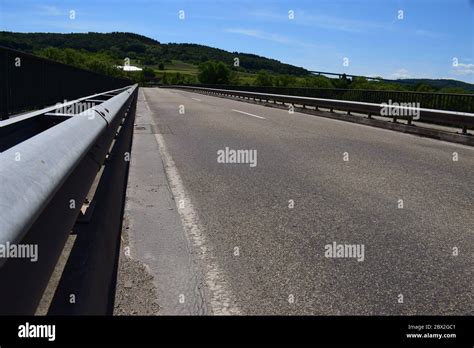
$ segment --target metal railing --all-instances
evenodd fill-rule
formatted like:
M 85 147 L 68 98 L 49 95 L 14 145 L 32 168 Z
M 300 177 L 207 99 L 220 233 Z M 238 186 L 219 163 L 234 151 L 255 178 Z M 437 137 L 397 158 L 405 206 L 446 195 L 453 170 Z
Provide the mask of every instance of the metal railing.
M 270 102 L 269 101 L 295 105 L 300 105 L 304 108 L 308 106 L 319 108 L 326 108 L 332 110 L 338 110 L 366 114 L 370 118 L 376 115 L 385 116 L 381 110 L 388 110 L 387 114 L 395 116 L 390 116 L 395 122 L 399 119 L 407 118 L 410 125 L 413 119 L 423 122 L 445 125 L 462 129 L 462 133 L 467 133 L 467 129 L 474 129 L 474 113 L 452 111 L 422 108 L 417 108 L 409 106 L 399 106 L 395 105 L 330 99 L 278 94 L 253 92 L 249 91 L 227 89 L 206 88 L 202 87 L 177 85 L 178 86 L 163 86 L 169 88 L 177 88 L 218 95 L 237 97 Z M 415 114 L 417 116 L 409 116 Z
M 421 108 L 465 112 L 474 113 L 474 94 L 460 94 L 442 93 L 420 92 L 353 89 L 313 88 L 266 87 L 254 86 L 233 86 L 211 85 L 201 84 L 203 85 L 183 85 L 186 86 L 243 91 L 262 93 L 289 95 L 305 97 L 342 100 L 375 103 L 387 103 L 390 101 L 400 103 L 419 103 Z
M 0 314 L 32 314 L 41 297 L 67 238 L 80 214 L 84 200 L 103 165 L 115 158 L 117 165 L 106 181 L 111 181 L 116 172 L 123 172 L 124 153 L 113 153 L 123 138 L 130 139 L 133 128 L 133 120 L 138 88 L 135 84 L 121 89 L 108 91 L 65 104 L 37 111 L 0 122 L 0 133 L 3 139 L 17 139 L 2 143 L 0 158 L 0 246 L 25 245 L 38 245 L 38 261 L 33 263 L 26 259 L 0 257 Z M 97 105 L 76 114 L 64 108 L 92 101 Z
M 0 46 L 0 119 L 5 119 L 12 114 L 41 108 L 65 100 L 70 100 L 107 90 L 120 88 L 132 84 L 130 80 L 108 76 L 56 62 L 19 51 Z

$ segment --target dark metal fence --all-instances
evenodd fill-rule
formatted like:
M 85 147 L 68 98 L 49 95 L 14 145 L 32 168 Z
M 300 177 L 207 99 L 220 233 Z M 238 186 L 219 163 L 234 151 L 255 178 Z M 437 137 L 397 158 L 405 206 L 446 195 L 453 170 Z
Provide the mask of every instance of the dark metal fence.
M 262 93 L 278 94 L 330 99 L 354 101 L 373 103 L 396 103 L 420 103 L 420 108 L 455 111 L 474 113 L 474 94 L 454 94 L 440 93 L 420 92 L 398 91 L 369 90 L 353 89 L 304 88 L 269 87 L 247 86 L 232 86 L 201 84 L 199 85 L 188 85 L 208 88 L 212 88 L 232 90 L 238 90 Z
M 9 115 L 26 110 L 36 109 L 68 100 L 73 100 L 83 96 L 123 87 L 133 84 L 129 80 L 116 78 L 81 69 L 0 46 L 0 119 L 6 119 Z

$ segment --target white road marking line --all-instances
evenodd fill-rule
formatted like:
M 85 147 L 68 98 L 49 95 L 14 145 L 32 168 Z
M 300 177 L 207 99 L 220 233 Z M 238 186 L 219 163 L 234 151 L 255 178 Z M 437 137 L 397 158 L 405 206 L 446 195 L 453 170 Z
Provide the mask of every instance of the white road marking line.
M 171 156 L 168 152 L 162 134 L 155 134 L 165 165 L 165 169 L 175 201 L 177 205 L 177 209 L 182 221 L 184 229 L 193 245 L 198 251 L 199 256 L 205 266 L 205 279 L 207 286 L 210 291 L 210 305 L 214 314 L 222 315 L 241 314 L 225 280 L 221 269 L 211 251 L 205 236 L 202 231 L 203 229 L 189 196 L 186 193 L 182 181 L 175 164 Z
M 202 100 L 200 99 L 191 97 L 193 98 L 190 99 L 192 99 L 199 102 Z
M 263 117 L 249 113 L 242 111 L 234 109 L 232 109 L 232 111 L 248 115 L 254 117 L 261 119 L 265 119 L 265 117 Z
M 190 199 L 186 192 L 177 168 L 172 158 L 167 149 L 163 136 L 160 134 L 154 134 L 164 162 L 165 171 L 168 178 L 171 190 L 175 200 L 178 212 L 181 218 L 183 227 L 187 236 L 192 244 L 197 249 L 197 253 L 205 268 L 204 271 L 205 280 L 210 296 L 210 306 L 213 314 L 220 315 L 239 315 L 241 312 L 233 295 L 224 274 L 211 250 L 210 246 L 203 231 L 202 225 Z M 157 126 L 152 118 L 151 123 Z M 144 102 L 148 103 L 145 96 Z

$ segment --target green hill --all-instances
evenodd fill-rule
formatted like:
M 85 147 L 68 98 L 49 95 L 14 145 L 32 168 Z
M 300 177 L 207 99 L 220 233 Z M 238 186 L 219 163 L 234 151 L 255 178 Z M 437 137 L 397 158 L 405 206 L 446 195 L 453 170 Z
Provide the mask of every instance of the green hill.
M 455 93 L 457 89 L 462 90 L 474 92 L 474 85 L 461 81 L 450 79 L 400 79 L 392 81 L 403 85 L 414 86 L 422 84 L 428 85 L 436 89 L 439 89 L 447 92 L 451 91 L 451 92 Z
M 163 44 L 155 40 L 138 34 L 117 32 L 109 33 L 72 33 L 68 34 L 48 33 L 17 33 L 2 31 L 0 35 L 0 45 L 32 53 L 37 52 L 48 47 L 61 48 L 59 49 L 70 48 L 95 53 L 101 52 L 110 55 L 113 59 L 122 60 L 127 57 L 143 66 L 147 65 L 170 64 L 175 60 L 195 65 L 208 60 L 222 61 L 230 65 L 234 63 L 234 58 L 238 56 L 240 63 L 240 70 L 244 72 L 256 72 L 260 70 L 266 70 L 273 73 L 300 76 L 308 75 L 309 71 L 300 67 L 282 63 L 276 60 L 245 53 L 231 52 L 211 47 L 194 44 Z
M 71 33 L 67 34 L 53 33 L 20 33 L 0 31 L 0 45 L 31 53 L 57 61 L 102 73 L 114 76 L 131 78 L 137 82 L 156 81 L 160 83 L 198 83 L 198 64 L 211 60 L 224 62 L 228 67 L 236 70 L 233 83 L 241 85 L 270 85 L 283 87 L 373 89 L 384 90 L 398 90 L 451 93 L 474 93 L 474 85 L 460 81 L 445 79 L 408 79 L 372 81 L 362 78 L 351 80 L 313 76 L 308 70 L 275 60 L 247 53 L 231 52 L 207 46 L 195 44 L 180 44 L 174 43 L 164 44 L 154 39 L 137 34 L 120 32 L 104 33 Z M 130 58 L 130 64 L 145 68 L 143 73 L 124 72 L 114 66 L 124 65 L 124 58 Z M 232 66 L 235 58 L 239 58 L 240 67 L 236 68 Z

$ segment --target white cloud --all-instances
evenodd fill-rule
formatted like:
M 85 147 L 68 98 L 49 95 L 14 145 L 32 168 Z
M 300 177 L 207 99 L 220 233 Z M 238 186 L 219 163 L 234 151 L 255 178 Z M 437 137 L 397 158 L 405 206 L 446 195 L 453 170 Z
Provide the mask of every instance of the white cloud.
M 402 68 L 400 69 L 399 69 L 394 73 L 391 76 L 391 78 L 398 79 L 402 79 L 409 78 L 413 77 L 409 74 L 408 70 Z
M 56 6 L 44 5 L 40 5 L 39 7 L 38 5 L 39 13 L 40 15 L 47 16 L 60 16 L 62 15 L 62 11 L 58 8 Z
M 474 74 L 474 64 L 471 64 L 459 63 L 455 66 L 452 67 L 454 68 L 452 71 L 453 74 L 458 75 L 467 75 Z
M 287 37 L 277 34 L 268 33 L 258 30 L 254 29 L 236 28 L 227 28 L 229 29 L 225 29 L 225 32 L 238 34 L 252 37 L 270 41 L 286 44 L 290 44 L 294 42 L 293 41 Z

